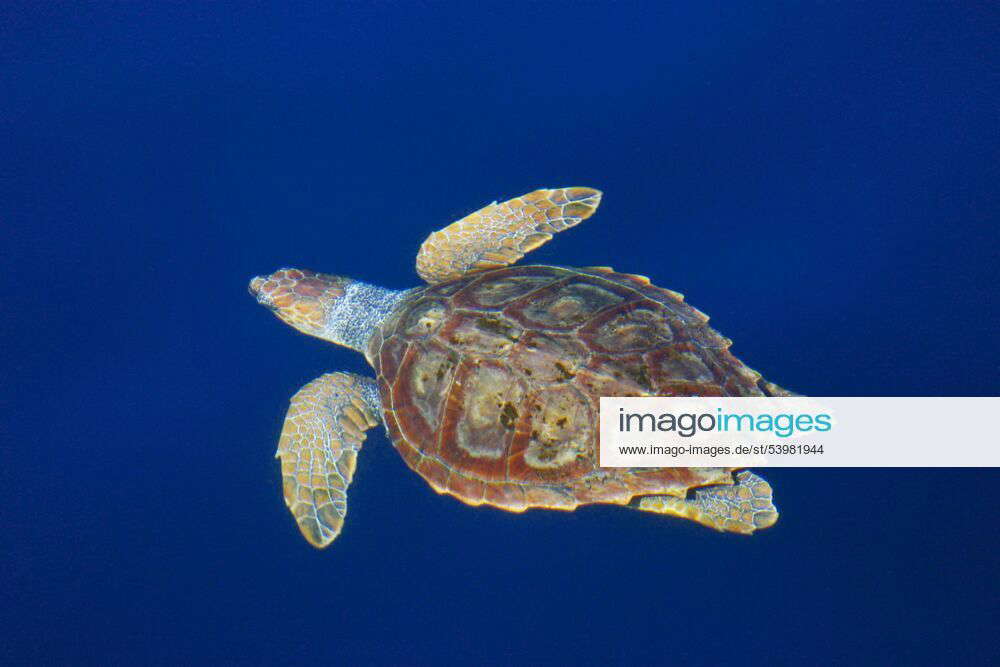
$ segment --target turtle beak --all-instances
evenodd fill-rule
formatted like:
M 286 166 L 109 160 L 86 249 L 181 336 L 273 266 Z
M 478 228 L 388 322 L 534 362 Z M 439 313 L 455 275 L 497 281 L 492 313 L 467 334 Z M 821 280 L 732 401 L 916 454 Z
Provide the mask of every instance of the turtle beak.
M 273 304 L 267 292 L 263 288 L 269 277 L 261 276 L 256 276 L 249 282 L 248 290 L 257 300 L 260 304 L 273 309 Z

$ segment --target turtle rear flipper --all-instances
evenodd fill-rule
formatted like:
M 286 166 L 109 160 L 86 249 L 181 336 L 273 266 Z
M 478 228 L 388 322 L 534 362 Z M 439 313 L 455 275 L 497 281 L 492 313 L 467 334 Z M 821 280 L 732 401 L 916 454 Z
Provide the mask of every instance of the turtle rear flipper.
M 771 486 L 765 481 L 747 469 L 734 474 L 735 483 L 731 485 L 717 485 L 695 489 L 689 498 L 679 498 L 663 495 L 642 496 L 632 506 L 640 510 L 686 518 L 720 531 L 751 534 L 756 530 L 769 527 L 777 521 L 778 512 L 773 503 Z
M 365 431 L 379 423 L 379 401 L 375 382 L 371 379 L 347 373 L 328 373 L 303 386 L 292 398 L 285 420 L 276 456 L 280 458 L 285 501 L 306 540 L 317 548 L 324 548 L 339 535 L 346 515 L 346 494 L 353 477 L 357 454 L 365 438 Z
M 602 192 L 591 188 L 571 187 L 556 189 L 541 189 L 501 203 L 493 203 L 430 235 L 421 246 L 417 258 L 417 272 L 426 282 L 434 284 L 456 279 L 466 274 L 513 264 L 527 253 L 548 241 L 557 233 L 573 226 L 592 215 L 600 203 Z

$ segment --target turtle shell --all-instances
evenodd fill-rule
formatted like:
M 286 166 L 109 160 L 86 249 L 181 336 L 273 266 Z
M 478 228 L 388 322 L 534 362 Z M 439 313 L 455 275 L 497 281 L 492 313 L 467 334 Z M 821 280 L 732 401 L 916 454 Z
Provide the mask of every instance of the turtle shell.
M 574 269 L 549 266 L 513 266 L 469 275 L 460 279 L 415 290 L 373 338 L 366 354 L 377 371 L 387 431 L 406 463 L 439 492 L 448 493 L 471 505 L 488 504 L 514 512 L 536 507 L 571 509 L 590 502 L 627 504 L 633 497 L 650 494 L 684 496 L 690 487 L 732 483 L 730 468 L 599 468 L 598 463 L 598 409 L 600 396 L 760 396 L 780 392 L 729 353 L 730 341 L 709 328 L 706 315 L 683 302 L 683 295 L 651 285 L 646 278 L 617 273 L 605 268 Z

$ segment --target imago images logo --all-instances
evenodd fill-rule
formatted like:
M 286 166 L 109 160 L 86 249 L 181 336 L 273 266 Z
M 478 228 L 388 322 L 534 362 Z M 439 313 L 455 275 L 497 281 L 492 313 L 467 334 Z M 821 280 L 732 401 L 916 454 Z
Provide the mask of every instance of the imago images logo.
M 662 412 L 658 414 L 648 412 L 626 412 L 625 407 L 619 407 L 619 424 L 618 429 L 620 433 L 645 432 L 675 433 L 681 437 L 692 437 L 699 433 L 767 433 L 783 438 L 791 437 L 797 433 L 826 432 L 833 427 L 831 415 L 826 413 L 785 413 L 771 414 L 729 413 L 718 407 L 715 412 L 685 413 Z
M 600 402 L 600 466 L 607 467 L 747 467 L 752 466 L 843 467 L 1000 467 L 1000 455 L 993 416 L 1000 412 L 1000 397 L 789 397 L 601 397 Z

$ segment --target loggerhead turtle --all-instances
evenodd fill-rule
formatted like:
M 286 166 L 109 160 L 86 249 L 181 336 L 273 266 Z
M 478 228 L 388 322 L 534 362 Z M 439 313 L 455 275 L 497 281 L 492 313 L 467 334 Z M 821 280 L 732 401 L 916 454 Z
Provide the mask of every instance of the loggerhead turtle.
M 375 371 L 376 379 L 343 372 L 328 373 L 305 385 L 291 400 L 278 445 L 285 501 L 307 541 L 323 548 L 339 535 L 346 513 L 346 496 L 366 430 L 382 423 L 403 459 L 438 492 L 449 494 L 470 505 L 486 504 L 516 513 L 533 507 L 570 510 L 587 503 L 609 503 L 691 519 L 718 530 L 747 534 L 774 524 L 778 515 L 768 483 L 751 472 L 724 468 L 602 468 L 597 465 L 598 397 L 668 395 L 756 396 L 789 395 L 730 354 L 730 341 L 709 328 L 706 315 L 683 302 L 682 294 L 654 286 L 646 277 L 618 273 L 607 267 L 510 266 L 525 254 L 593 214 L 603 194 L 592 188 L 541 189 L 503 203 L 494 203 L 428 236 L 417 255 L 416 270 L 427 285 L 403 291 L 385 289 L 344 277 L 288 268 L 251 281 L 249 288 L 257 300 L 298 331 L 362 352 Z

